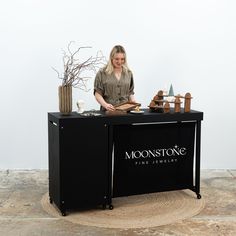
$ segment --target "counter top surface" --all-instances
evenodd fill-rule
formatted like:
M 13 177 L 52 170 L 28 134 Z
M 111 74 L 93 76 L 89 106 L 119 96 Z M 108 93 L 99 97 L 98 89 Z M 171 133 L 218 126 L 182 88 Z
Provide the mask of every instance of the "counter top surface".
M 63 121 L 65 122 L 79 119 L 84 119 L 97 121 L 101 121 L 108 124 L 123 124 L 121 123 L 127 124 L 131 123 L 160 122 L 167 122 L 192 121 L 199 121 L 203 120 L 203 112 L 194 110 L 192 110 L 189 112 L 185 112 L 182 108 L 180 113 L 174 113 L 174 109 L 171 109 L 170 113 L 153 112 L 148 109 L 139 109 L 145 112 L 139 114 L 135 114 L 128 112 L 105 112 L 92 110 L 90 111 L 86 111 L 83 115 L 73 111 L 70 115 L 63 115 L 59 112 L 49 112 L 48 115 L 49 119 Z

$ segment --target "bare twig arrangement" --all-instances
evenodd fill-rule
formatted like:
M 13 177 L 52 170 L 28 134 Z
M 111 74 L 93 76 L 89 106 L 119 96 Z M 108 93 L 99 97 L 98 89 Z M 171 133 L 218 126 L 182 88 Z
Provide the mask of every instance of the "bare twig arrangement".
M 97 52 L 96 56 L 92 56 L 85 60 L 81 62 L 79 58 L 79 53 L 81 49 L 85 49 L 92 48 L 88 46 L 83 47 L 79 47 L 76 51 L 72 51 L 71 47 L 72 43 L 75 43 L 72 41 L 68 44 L 67 48 L 67 52 L 63 50 L 63 57 L 64 71 L 63 75 L 60 75 L 60 74 L 56 69 L 52 67 L 52 69 L 56 71 L 58 78 L 62 80 L 62 86 L 71 86 L 75 88 L 78 88 L 85 91 L 90 91 L 87 87 L 87 81 L 92 77 L 85 76 L 81 74 L 86 71 L 91 71 L 95 73 L 99 68 L 105 64 L 105 58 L 102 53 L 101 51 Z

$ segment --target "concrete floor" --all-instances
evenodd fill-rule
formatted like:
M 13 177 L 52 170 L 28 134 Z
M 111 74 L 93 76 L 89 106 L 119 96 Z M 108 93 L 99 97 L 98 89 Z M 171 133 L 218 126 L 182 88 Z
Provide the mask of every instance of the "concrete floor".
M 46 213 L 42 208 L 40 202 L 41 198 L 48 190 L 48 175 L 46 170 L 12 171 L 0 171 L 0 236 L 65 236 L 80 235 L 99 236 L 114 235 L 118 236 L 123 235 L 131 236 L 136 235 L 142 236 L 143 235 L 189 236 L 193 235 L 202 236 L 208 235 L 217 236 L 236 236 L 236 170 L 203 170 L 201 173 L 201 193 L 206 202 L 206 205 L 203 211 L 195 217 L 172 224 L 153 228 L 135 229 L 123 230 L 125 229 L 110 229 L 84 226 L 71 223 L 61 219 L 54 218 Z

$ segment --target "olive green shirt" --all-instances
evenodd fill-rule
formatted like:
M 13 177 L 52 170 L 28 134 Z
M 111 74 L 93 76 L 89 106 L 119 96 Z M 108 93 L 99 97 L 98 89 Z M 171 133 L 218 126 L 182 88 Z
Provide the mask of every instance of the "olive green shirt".
M 126 73 L 123 71 L 121 75 L 120 80 L 117 79 L 114 73 L 110 74 L 108 74 L 102 69 L 100 70 L 99 70 L 95 78 L 94 85 L 94 95 L 96 91 L 97 92 L 103 97 L 106 102 L 115 105 L 125 102 L 129 100 L 130 95 L 134 94 L 134 85 L 133 76 L 131 70 Z

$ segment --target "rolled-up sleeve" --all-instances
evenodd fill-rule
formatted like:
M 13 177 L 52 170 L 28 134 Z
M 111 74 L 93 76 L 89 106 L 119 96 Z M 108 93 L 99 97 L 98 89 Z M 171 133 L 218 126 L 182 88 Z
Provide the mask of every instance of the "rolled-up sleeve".
M 104 94 L 104 86 L 102 82 L 102 74 L 100 70 L 96 75 L 94 83 L 94 96 L 96 91 L 97 92 L 101 95 L 103 96 Z

